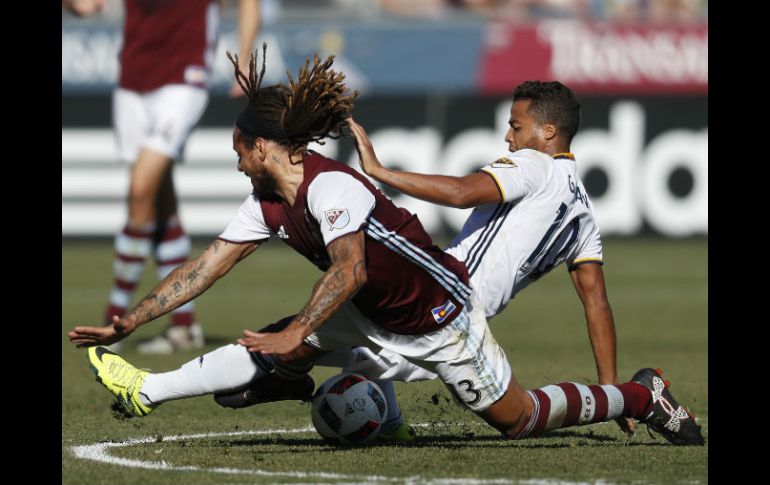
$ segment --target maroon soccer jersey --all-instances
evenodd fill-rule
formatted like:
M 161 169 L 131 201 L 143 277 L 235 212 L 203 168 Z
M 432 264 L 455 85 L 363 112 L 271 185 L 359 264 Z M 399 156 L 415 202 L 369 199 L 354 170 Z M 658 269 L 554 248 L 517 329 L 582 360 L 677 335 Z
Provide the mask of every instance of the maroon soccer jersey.
M 239 214 L 222 234 L 223 239 L 240 241 L 262 239 L 272 232 L 325 272 L 331 264 L 324 242 L 362 228 L 365 232 L 365 247 L 367 282 L 352 299 L 357 308 L 379 326 L 398 334 L 425 334 L 439 329 L 459 315 L 470 293 L 467 270 L 463 264 L 434 245 L 417 217 L 405 209 L 397 207 L 362 175 L 341 163 L 311 152 L 303 159 L 304 178 L 292 207 L 283 200 L 259 200 L 254 196 L 245 202 Z M 364 195 L 349 196 L 353 192 Z
M 119 86 L 126 89 L 141 92 L 153 90 L 168 84 L 186 84 L 207 89 L 210 82 L 212 62 L 218 35 L 220 6 L 218 0 L 125 0 L 125 20 L 123 46 L 120 55 L 121 64 Z

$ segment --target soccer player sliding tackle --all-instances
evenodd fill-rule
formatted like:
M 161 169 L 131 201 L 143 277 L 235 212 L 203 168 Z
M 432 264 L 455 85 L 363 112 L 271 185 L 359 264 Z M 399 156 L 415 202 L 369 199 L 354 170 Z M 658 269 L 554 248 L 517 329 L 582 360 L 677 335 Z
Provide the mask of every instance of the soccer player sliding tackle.
M 302 377 L 312 364 L 328 352 L 358 346 L 387 350 L 438 376 L 466 407 L 472 410 L 509 439 L 540 435 L 546 430 L 625 417 L 643 419 L 662 405 L 655 395 L 656 380 L 646 369 L 637 374 L 637 381 L 615 385 L 587 386 L 564 384 L 527 392 L 518 384 L 501 349 L 489 331 L 483 306 L 468 285 L 467 267 L 434 245 L 416 217 L 396 207 L 360 174 L 342 164 L 307 150 L 307 144 L 337 134 L 351 113 L 353 97 L 342 82 L 344 76 L 331 70 L 332 58 L 322 63 L 316 58 L 312 68 L 308 63 L 288 85 L 260 87 L 265 64 L 257 75 L 256 58 L 251 59 L 247 78 L 233 58 L 237 76 L 250 100 L 237 120 L 232 145 L 238 156 L 238 168 L 250 178 L 253 190 L 227 228 L 201 255 L 173 271 L 120 320 L 107 327 L 77 327 L 68 335 L 76 345 L 89 347 L 89 359 L 99 381 L 116 396 L 125 413 L 142 417 L 169 400 L 235 390 L 272 373 Z M 156 374 L 138 369 L 100 345 L 116 342 L 146 323 L 200 295 L 271 235 L 281 233 L 289 237 L 281 239 L 325 272 L 313 288 L 308 304 L 282 328 L 272 332 L 245 332 L 238 345 L 228 345 L 207 353 L 172 372 Z M 681 417 L 666 426 L 682 430 L 690 420 Z M 550 388 L 564 389 L 564 400 L 557 400 Z M 671 399 L 664 388 L 659 393 L 670 406 Z

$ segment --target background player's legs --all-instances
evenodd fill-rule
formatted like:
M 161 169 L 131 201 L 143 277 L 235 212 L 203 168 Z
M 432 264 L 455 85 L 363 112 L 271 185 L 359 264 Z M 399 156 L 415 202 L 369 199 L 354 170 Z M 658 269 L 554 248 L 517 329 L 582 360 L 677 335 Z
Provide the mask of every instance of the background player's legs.
M 128 221 L 115 238 L 114 284 L 110 294 L 110 302 L 105 314 L 105 323 L 110 323 L 114 315 L 121 317 L 131 303 L 134 291 L 141 277 L 146 260 L 152 250 L 152 240 L 157 227 L 155 201 L 165 174 L 170 169 L 172 161 L 169 157 L 149 149 L 142 149 L 137 160 L 131 167 L 130 185 L 128 196 Z
M 142 244 L 140 254 L 132 255 L 134 286 L 123 284 L 122 306 L 111 307 L 108 312 L 122 314 L 131 302 L 133 290 L 140 277 L 146 259 L 154 248 L 155 258 L 158 263 L 159 276 L 163 277 L 190 254 L 190 241 L 179 223 L 177 212 L 177 201 L 172 178 L 173 161 L 181 158 L 188 137 L 204 111 L 208 101 L 208 94 L 205 90 L 183 85 L 168 85 L 151 92 L 142 94 L 118 88 L 113 98 L 113 114 L 120 158 L 132 164 L 131 180 L 128 197 L 129 227 L 139 226 L 145 238 L 148 231 L 152 233 L 150 244 Z M 200 348 L 204 345 L 202 331 L 195 321 L 192 304 L 174 310 L 171 316 L 172 326 L 161 336 L 139 345 L 138 351 L 149 353 L 169 353 L 179 348 Z
M 191 241 L 181 225 L 178 215 L 178 205 L 173 180 L 173 164 L 163 175 L 159 189 L 155 198 L 156 230 L 153 239 L 153 253 L 157 266 L 158 280 L 163 279 L 180 264 L 188 259 L 191 251 Z M 137 348 L 140 353 L 170 353 L 178 349 L 196 349 L 204 347 L 204 339 L 202 330 L 195 320 L 194 313 L 194 302 L 190 301 L 170 313 L 171 325 L 163 334 L 145 342 L 140 343 Z
M 158 205 L 161 190 L 165 182 L 171 175 L 173 159 L 164 154 L 149 148 L 142 148 L 137 159 L 132 168 L 128 197 L 128 208 L 129 224 L 134 225 L 147 224 L 156 222 L 159 214 Z

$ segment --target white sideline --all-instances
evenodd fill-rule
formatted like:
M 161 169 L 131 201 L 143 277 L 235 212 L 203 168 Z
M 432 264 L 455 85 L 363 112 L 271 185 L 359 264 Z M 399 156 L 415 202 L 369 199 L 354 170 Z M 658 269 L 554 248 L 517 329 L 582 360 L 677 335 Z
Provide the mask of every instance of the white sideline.
M 406 485 L 422 484 L 441 485 L 467 484 L 471 485 L 504 484 L 535 485 L 611 485 L 611 483 L 601 479 L 591 482 L 576 482 L 554 479 L 528 479 L 515 481 L 506 478 L 484 479 L 462 478 L 430 478 L 418 476 L 394 477 L 375 475 L 356 475 L 319 472 L 288 471 L 284 472 L 255 469 L 243 469 L 226 467 L 206 468 L 190 465 L 183 466 L 170 464 L 165 461 L 144 461 L 113 456 L 107 451 L 111 448 L 120 448 L 159 442 L 169 442 L 228 436 L 251 436 L 281 433 L 286 434 L 295 434 L 315 431 L 311 425 L 303 428 L 210 433 L 183 435 L 163 436 L 160 441 L 155 437 L 136 438 L 120 442 L 106 442 L 71 447 L 73 454 L 78 458 L 116 465 L 153 470 L 182 471 L 195 471 L 236 475 L 253 475 L 269 477 L 284 477 L 306 479 L 349 480 L 351 484 L 374 483 L 402 483 Z M 412 426 L 416 427 L 441 426 L 436 423 L 420 423 Z M 334 482 L 335 485 L 341 485 L 348 482 Z
M 112 456 L 109 452 L 109 448 L 119 448 L 159 442 L 156 437 L 148 437 L 127 440 L 122 442 L 106 442 L 87 445 L 73 446 L 72 451 L 75 456 L 79 458 L 115 465 L 154 470 L 187 471 L 200 471 L 212 473 L 254 475 L 270 477 L 313 478 L 339 480 L 349 480 L 355 483 L 373 483 L 392 482 L 410 484 L 415 483 L 439 485 L 466 484 L 504 484 L 515 483 L 508 479 L 477 479 L 463 478 L 459 479 L 447 478 L 430 479 L 418 476 L 404 477 L 393 477 L 374 475 L 354 475 L 323 472 L 312 472 L 292 471 L 280 472 L 255 469 L 244 469 L 224 467 L 210 468 L 204 468 L 190 465 L 184 466 L 170 464 L 164 461 L 145 461 Z M 187 435 L 163 436 L 161 442 L 168 442 L 227 436 L 242 436 L 263 435 L 279 433 L 290 434 L 310 432 L 315 431 L 312 426 L 302 428 L 193 434 Z M 427 427 L 428 423 L 413 425 L 419 427 Z

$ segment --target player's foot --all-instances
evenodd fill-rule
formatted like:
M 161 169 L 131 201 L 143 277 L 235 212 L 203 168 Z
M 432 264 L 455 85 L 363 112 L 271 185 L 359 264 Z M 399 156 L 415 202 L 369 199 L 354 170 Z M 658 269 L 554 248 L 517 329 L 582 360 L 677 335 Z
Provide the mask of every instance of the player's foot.
M 415 440 L 416 433 L 412 427 L 404 421 L 391 433 L 380 432 L 378 439 L 383 442 L 411 442 Z
M 652 408 L 648 416 L 640 420 L 653 430 L 661 434 L 670 442 L 677 445 L 704 445 L 704 440 L 701 434 L 701 427 L 696 423 L 693 415 L 675 400 L 668 389 L 669 383 L 661 378 L 663 372 L 659 369 L 643 368 L 634 374 L 631 380 L 649 389 L 652 394 Z
M 204 347 L 204 338 L 202 328 L 197 322 L 189 326 L 169 326 L 164 333 L 146 341 L 142 342 L 137 345 L 137 352 L 145 354 L 170 354 L 179 350 L 195 350 Z
M 257 404 L 286 400 L 310 401 L 315 387 L 314 381 L 308 374 L 297 380 L 290 380 L 278 377 L 275 373 L 271 373 L 251 383 L 245 388 L 239 390 L 214 394 L 215 401 L 222 406 L 232 408 L 242 408 Z
M 156 406 L 145 405 L 140 398 L 140 390 L 149 371 L 138 369 L 130 364 L 121 357 L 103 346 L 88 347 L 88 356 L 91 369 L 96 376 L 96 380 L 116 396 L 120 411 L 128 417 L 148 415 Z

